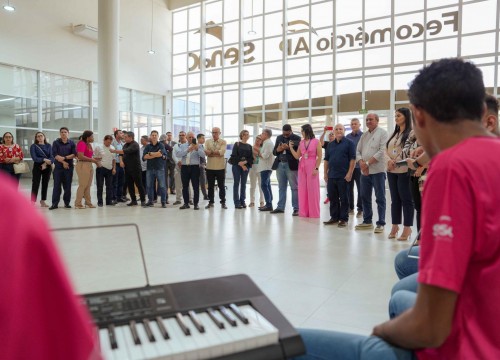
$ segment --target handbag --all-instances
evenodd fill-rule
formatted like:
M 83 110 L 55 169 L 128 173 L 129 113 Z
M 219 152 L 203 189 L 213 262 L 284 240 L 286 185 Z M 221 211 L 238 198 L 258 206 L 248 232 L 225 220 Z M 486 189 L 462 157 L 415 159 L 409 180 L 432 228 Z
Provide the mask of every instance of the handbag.
M 21 162 L 13 164 L 14 172 L 16 174 L 22 174 L 27 173 L 30 171 L 29 167 L 27 163 L 23 161 L 21 161 Z

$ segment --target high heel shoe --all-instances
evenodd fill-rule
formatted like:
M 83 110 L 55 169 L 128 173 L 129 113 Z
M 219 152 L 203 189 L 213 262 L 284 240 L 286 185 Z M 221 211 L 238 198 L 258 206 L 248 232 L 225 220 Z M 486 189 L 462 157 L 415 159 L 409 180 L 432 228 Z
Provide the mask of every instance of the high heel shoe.
M 405 232 L 404 230 L 401 236 L 396 239 L 399 241 L 407 241 L 410 237 L 412 232 L 411 228 L 408 233 L 405 236 L 404 233 Z
M 392 229 L 389 235 L 388 234 L 388 239 L 393 239 L 397 237 L 397 234 L 399 230 L 399 226 L 398 225 L 394 231 L 394 226 Z
M 47 207 L 48 207 L 48 206 L 44 200 L 41 200 L 40 202 L 40 206 L 44 208 Z

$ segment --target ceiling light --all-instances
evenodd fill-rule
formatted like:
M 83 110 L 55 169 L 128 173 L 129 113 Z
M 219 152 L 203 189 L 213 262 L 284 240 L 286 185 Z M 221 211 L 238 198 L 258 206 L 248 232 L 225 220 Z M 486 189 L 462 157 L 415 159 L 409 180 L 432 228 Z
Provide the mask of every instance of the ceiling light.
M 24 113 L 15 114 L 15 116 L 22 116 L 32 114 L 28 112 Z
M 155 54 L 155 51 L 153 49 L 152 43 L 153 39 L 153 15 L 154 13 L 153 0 L 151 2 L 151 27 L 150 44 L 150 49 L 148 52 L 148 54 L 153 55 Z
M 65 108 L 61 110 L 63 111 L 74 110 L 81 109 L 81 106 L 78 106 L 76 107 Z
M 256 31 L 254 29 L 254 0 L 251 0 L 251 28 L 248 32 L 249 35 L 256 35 Z
M 14 7 L 10 4 L 10 0 L 8 0 L 7 4 L 3 6 L 3 9 L 10 12 L 14 12 L 15 11 L 15 7 Z
M 0 99 L 0 102 L 11 101 L 11 100 L 15 100 L 16 99 L 12 97 L 10 98 Z

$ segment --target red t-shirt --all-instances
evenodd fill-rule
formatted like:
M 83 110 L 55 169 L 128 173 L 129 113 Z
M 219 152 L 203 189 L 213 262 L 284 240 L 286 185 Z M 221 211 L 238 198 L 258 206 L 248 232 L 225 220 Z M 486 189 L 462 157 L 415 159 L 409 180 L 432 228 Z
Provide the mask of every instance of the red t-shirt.
M 87 144 L 87 143 L 83 141 L 79 141 L 76 148 L 77 152 L 79 152 L 83 153 L 83 155 L 89 158 L 92 158 L 93 156 L 93 150 L 90 144 Z
M 88 312 L 74 293 L 51 237 L 46 223 L 40 214 L 33 208 L 28 199 L 19 194 L 11 179 L 0 174 L 0 201 L 3 205 L 0 210 L 0 329 L 2 349 L 0 355 L 0 359 L 33 360 L 89 360 L 100 359 Z
M 425 284 L 435 286 L 456 292 L 458 296 L 451 332 L 443 345 L 438 348 L 417 351 L 418 359 L 500 359 L 500 147 L 500 140 L 496 138 L 476 137 L 468 139 L 436 156 L 433 160 L 425 186 L 422 214 L 422 229 L 419 271 L 418 282 Z

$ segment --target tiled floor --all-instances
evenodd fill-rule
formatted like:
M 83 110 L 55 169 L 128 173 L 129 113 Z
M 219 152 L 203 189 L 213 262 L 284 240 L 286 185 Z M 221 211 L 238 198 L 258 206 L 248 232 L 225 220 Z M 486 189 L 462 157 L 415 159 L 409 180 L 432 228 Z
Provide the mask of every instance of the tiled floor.
M 308 219 L 292 217 L 290 208 L 283 214 L 260 213 L 255 207 L 235 211 L 231 199 L 232 191 L 228 191 L 228 210 L 223 210 L 217 205 L 211 210 L 181 210 L 169 204 L 168 209 L 156 208 L 127 207 L 123 204 L 113 207 L 79 210 L 40 210 L 54 228 L 60 228 L 133 223 L 139 226 L 151 284 L 175 282 L 241 273 L 247 273 L 295 326 L 313 327 L 369 334 L 374 325 L 387 319 L 387 305 L 391 288 L 397 279 L 393 267 L 394 255 L 410 245 L 407 241 L 402 243 L 387 239 L 389 225 L 383 235 L 370 232 L 354 232 L 353 227 L 360 220 L 351 218 L 348 229 L 322 225 L 321 221 L 328 219 L 328 205 L 321 205 L 322 219 Z M 55 234 L 78 292 L 84 293 L 145 285 L 135 227 L 123 226 L 112 228 L 59 231 Z M 21 184 L 25 192 L 29 187 L 29 181 L 25 180 Z M 277 202 L 277 187 L 272 187 Z M 385 219 L 390 223 L 389 211 Z M 387 211 L 391 205 L 388 197 Z

